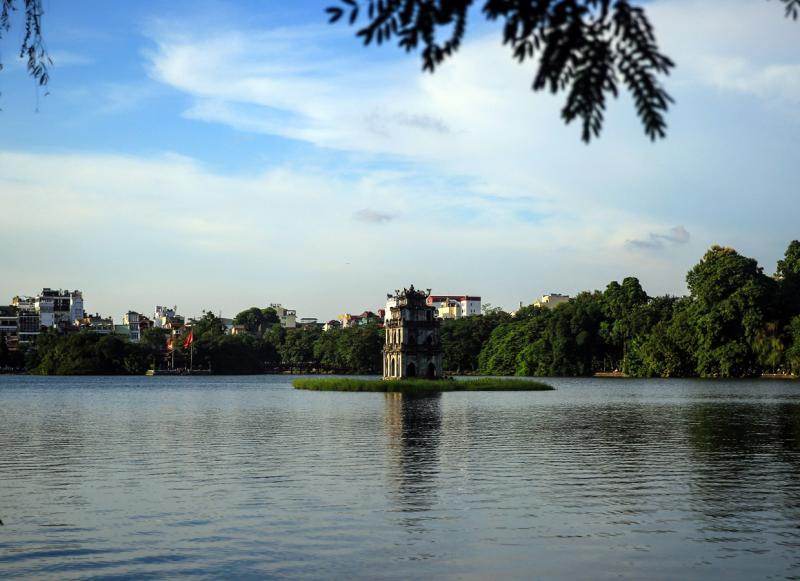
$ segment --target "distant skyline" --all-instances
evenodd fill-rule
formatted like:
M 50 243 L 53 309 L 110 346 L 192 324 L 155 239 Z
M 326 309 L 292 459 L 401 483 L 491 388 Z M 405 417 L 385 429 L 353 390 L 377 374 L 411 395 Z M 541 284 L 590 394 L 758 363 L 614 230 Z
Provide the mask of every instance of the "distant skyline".
M 781 3 L 749 0 L 658 0 L 646 4 L 662 47 L 678 66 L 666 83 L 676 102 L 668 116 L 668 139 L 651 144 L 644 135 L 632 104 L 625 96 L 609 104 L 603 136 L 586 147 L 577 126 L 563 126 L 559 113 L 563 98 L 530 92 L 532 67 L 514 63 L 497 27 L 473 18 L 463 49 L 434 75 L 421 73 L 419 57 L 391 46 L 363 48 L 350 27 L 327 25 L 324 10 L 331 0 L 286 3 L 165 0 L 141 3 L 74 0 L 46 3 L 45 35 L 54 63 L 46 97 L 15 58 L 20 26 L 0 42 L 5 69 L 0 74 L 0 270 L 0 304 L 17 294 L 36 294 L 44 286 L 83 290 L 88 310 L 118 317 L 130 308 L 148 314 L 156 304 L 176 305 L 189 316 L 207 309 L 231 317 L 245 308 L 279 303 L 320 320 L 380 307 L 388 291 L 411 284 L 440 293 L 466 293 L 511 310 L 546 293 L 603 289 L 609 281 L 635 275 L 649 294 L 686 294 L 685 274 L 713 243 L 734 247 L 772 273 L 791 239 L 800 238 L 800 165 L 797 161 L 800 89 L 800 23 L 785 19 Z

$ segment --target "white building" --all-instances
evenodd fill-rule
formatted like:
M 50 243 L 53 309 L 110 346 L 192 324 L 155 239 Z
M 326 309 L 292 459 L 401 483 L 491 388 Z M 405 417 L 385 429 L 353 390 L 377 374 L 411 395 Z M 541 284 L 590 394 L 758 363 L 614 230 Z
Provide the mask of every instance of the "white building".
M 81 291 L 55 290 L 48 288 L 43 288 L 42 292 L 34 298 L 35 308 L 40 318 L 40 325 L 44 327 L 67 326 L 74 326 L 84 315 L 82 295 Z
M 297 326 L 304 328 L 314 328 L 319 326 L 318 319 L 313 317 L 302 317 L 297 322 Z
M 270 305 L 276 312 L 280 322 L 281 327 L 286 328 L 296 328 L 297 324 L 296 321 L 297 319 L 295 310 L 287 309 L 277 302 Z
M 391 318 L 391 309 L 397 306 L 397 298 L 393 295 L 387 293 L 387 298 L 384 315 L 384 324 L 388 323 Z
M 481 315 L 481 296 L 457 295 L 429 295 L 426 300 L 428 305 L 434 307 L 446 318 L 459 318 L 467 316 Z M 454 306 L 454 303 L 458 303 L 458 307 Z
M 153 325 L 157 328 L 165 328 L 169 322 L 176 317 L 177 305 L 170 308 L 165 306 L 155 306 Z
M 11 304 L 18 309 L 19 319 L 19 338 L 21 342 L 28 342 L 37 336 L 43 328 L 51 328 L 58 327 L 64 329 L 77 326 L 84 316 L 84 304 L 81 291 L 55 290 L 48 288 L 43 288 L 40 294 L 33 297 L 14 297 Z
M 541 298 L 533 303 L 533 306 L 539 308 L 554 308 L 561 304 L 568 302 L 571 298 L 567 295 L 563 295 L 556 293 L 544 295 Z
M 133 311 L 129 311 L 123 315 L 122 324 L 123 327 L 127 327 L 129 331 L 128 336 L 129 340 L 134 343 L 139 342 L 145 330 L 152 327 L 152 321 L 143 315 Z

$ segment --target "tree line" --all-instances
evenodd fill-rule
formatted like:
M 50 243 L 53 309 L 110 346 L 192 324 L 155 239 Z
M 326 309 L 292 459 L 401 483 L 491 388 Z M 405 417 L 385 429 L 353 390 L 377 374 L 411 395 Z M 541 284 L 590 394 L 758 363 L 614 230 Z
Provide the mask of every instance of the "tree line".
M 635 377 L 743 377 L 771 373 L 800 373 L 800 241 L 790 243 L 773 276 L 766 275 L 756 260 L 741 255 L 733 249 L 714 245 L 687 274 L 688 296 L 648 296 L 636 277 L 610 282 L 603 291 L 582 292 L 568 302 L 551 309 L 527 306 L 512 314 L 490 307 L 481 315 L 442 322 L 442 343 L 445 369 L 452 373 L 533 376 L 583 376 L 605 371 L 619 371 Z M 184 336 L 176 338 L 174 352 L 167 350 L 168 330 L 147 329 L 139 343 L 130 343 L 118 336 L 83 332 L 60 335 L 53 331 L 43 332 L 33 347 L 24 352 L 10 352 L 0 340 L 0 366 L 23 367 L 35 374 L 137 374 L 172 363 L 177 367 L 188 367 L 191 348 L 194 367 L 222 374 L 306 371 L 371 374 L 381 372 L 384 330 L 376 324 L 324 331 L 317 327 L 282 329 L 274 309 L 253 307 L 239 313 L 233 321 L 245 331 L 235 335 L 228 334 L 221 319 L 209 311 L 192 325 L 193 345 L 183 347 Z
M 602 371 L 620 371 L 635 377 L 743 377 L 771 373 L 800 373 L 800 242 L 793 240 L 778 263 L 774 276 L 766 276 L 756 260 L 741 255 L 731 248 L 713 246 L 685 277 L 690 295 L 682 297 L 647 295 L 635 277 L 609 283 L 604 291 L 584 292 L 552 310 L 527 307 L 496 325 L 475 357 L 459 352 L 448 363 L 458 362 L 465 369 L 483 374 L 550 376 L 580 376 Z M 478 338 L 487 332 L 476 322 L 465 320 L 456 322 L 462 327 L 475 326 Z M 445 349 L 459 349 L 458 345 L 445 345 Z
M 7 366 L 43 375 L 92 375 L 144 374 L 148 369 L 187 368 L 191 363 L 194 369 L 207 369 L 216 374 L 249 374 L 282 371 L 311 371 L 370 374 L 381 372 L 384 331 L 376 324 L 324 332 L 317 327 L 292 329 L 282 329 L 274 309 L 253 307 L 238 314 L 233 322 L 244 327 L 244 332 L 236 335 L 228 334 L 223 321 L 212 312 L 207 312 L 191 325 L 192 343 L 184 345 L 189 332 L 188 327 L 168 346 L 169 330 L 157 328 L 145 329 L 139 342 L 133 344 L 117 334 L 102 335 L 86 331 L 63 334 L 50 330 L 41 333 L 35 344 L 23 351 L 10 352 L 0 340 L 0 367 Z

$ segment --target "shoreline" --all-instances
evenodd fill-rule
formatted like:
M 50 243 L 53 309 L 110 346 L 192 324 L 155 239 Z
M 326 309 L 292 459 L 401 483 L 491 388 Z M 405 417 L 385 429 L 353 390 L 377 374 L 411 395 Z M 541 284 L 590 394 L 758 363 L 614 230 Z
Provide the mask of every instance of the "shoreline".
M 187 373 L 158 371 L 141 374 L 106 374 L 98 373 L 76 374 L 38 374 L 27 371 L 10 371 L 0 370 L 0 376 L 71 377 L 164 377 L 207 376 L 257 376 L 261 375 L 274 376 L 308 376 L 352 378 L 362 377 L 381 378 L 381 374 L 354 373 L 286 371 L 247 373 L 222 373 L 218 374 L 205 370 L 197 370 Z M 687 379 L 718 380 L 728 381 L 733 380 L 798 380 L 800 376 L 792 374 L 772 373 L 766 373 L 754 376 L 720 377 L 676 376 L 668 377 L 642 377 L 630 376 L 621 372 L 596 372 L 591 375 L 583 376 L 552 376 L 541 378 L 537 376 L 502 376 L 467 374 L 449 374 L 447 378 L 464 378 L 469 381 L 492 378 L 503 378 L 503 380 L 525 380 L 536 381 L 543 379 L 628 379 L 648 380 L 653 379 L 665 380 L 674 379 L 678 380 Z

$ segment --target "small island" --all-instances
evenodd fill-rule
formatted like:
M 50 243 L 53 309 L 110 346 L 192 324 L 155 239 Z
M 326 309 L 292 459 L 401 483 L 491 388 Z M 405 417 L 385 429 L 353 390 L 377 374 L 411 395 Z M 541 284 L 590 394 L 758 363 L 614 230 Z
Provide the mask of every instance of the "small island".
M 523 379 L 486 378 L 458 381 L 444 377 L 442 373 L 442 354 L 440 320 L 435 317 L 434 308 L 428 304 L 429 290 L 425 292 L 416 290 L 412 284 L 409 288 L 387 295 L 390 305 L 383 350 L 383 379 L 373 379 L 337 377 L 331 378 L 297 378 L 292 383 L 295 389 L 323 391 L 384 392 L 423 394 L 450 391 L 540 391 L 553 390 L 551 386 L 538 381 Z
M 394 392 L 418 394 L 454 391 L 552 391 L 554 387 L 539 381 L 523 379 L 485 378 L 464 380 L 412 378 L 395 380 L 353 378 L 339 377 L 330 377 L 326 378 L 298 378 L 293 380 L 292 385 L 296 389 L 323 391 L 374 392 Z

